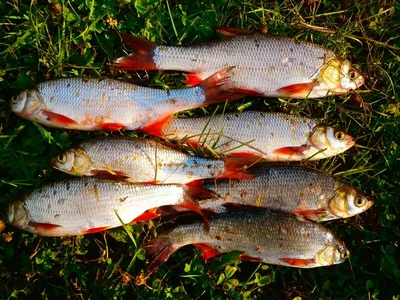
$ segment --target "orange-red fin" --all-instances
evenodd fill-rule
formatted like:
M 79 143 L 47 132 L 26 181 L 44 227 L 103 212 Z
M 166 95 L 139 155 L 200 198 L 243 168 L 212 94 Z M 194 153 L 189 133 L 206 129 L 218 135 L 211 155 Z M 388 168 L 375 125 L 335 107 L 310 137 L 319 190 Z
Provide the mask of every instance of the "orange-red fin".
M 112 170 L 92 170 L 90 173 L 94 176 L 101 178 L 105 178 L 116 179 L 116 178 L 121 179 L 125 179 L 129 177 L 128 175 L 127 175 L 123 172 Z
M 191 182 L 190 182 L 185 185 L 185 193 L 194 199 L 202 199 L 213 198 L 217 195 L 214 191 L 207 189 L 204 185 L 204 181 L 202 180 L 195 180 Z
M 302 155 L 304 151 L 308 150 L 310 148 L 306 146 L 295 146 L 293 147 L 285 147 L 274 150 L 274 151 L 276 154 L 292 156 L 290 155 Z
M 146 252 L 147 256 L 152 257 L 151 264 L 147 274 L 150 275 L 160 267 L 178 248 L 175 248 L 170 239 L 167 233 L 163 233 L 163 234 L 152 240 L 144 244 L 142 247 Z
M 173 115 L 169 115 L 167 116 L 141 128 L 140 127 L 140 131 L 160 137 L 164 136 L 163 135 L 163 127 L 166 126 L 171 119 Z
M 232 152 L 234 153 L 229 153 L 229 156 L 232 157 L 253 157 L 255 161 L 256 160 L 261 160 L 262 158 L 262 156 L 257 155 L 251 152 Z
M 206 260 L 211 258 L 220 254 L 221 253 L 217 250 L 206 244 L 199 243 L 195 243 L 197 244 L 193 244 L 199 249 L 200 253 L 200 257 L 202 260 Z
M 209 220 L 206 217 L 201 210 L 197 201 L 188 195 L 186 194 L 184 197 L 184 201 L 176 206 L 180 207 L 185 208 L 193 211 L 203 216 L 204 220 L 207 224 L 209 224 Z
M 243 97 L 246 96 L 262 97 L 265 95 L 262 93 L 257 91 L 246 89 L 236 89 L 236 91 L 237 93 L 242 95 Z
M 52 112 L 47 110 L 43 110 L 42 113 L 43 115 L 47 116 L 49 121 L 50 121 L 53 123 L 64 126 L 69 125 L 74 125 L 78 124 L 76 121 L 63 115 Z
M 190 139 L 187 139 L 186 141 L 185 139 L 185 143 L 190 147 L 196 149 L 200 149 L 201 147 L 198 142 L 197 140 Z
M 143 213 L 139 216 L 132 220 L 129 224 L 133 224 L 133 223 L 146 221 L 154 219 L 160 216 L 160 213 L 158 213 L 157 208 L 152 208 Z
M 110 226 L 102 226 L 104 227 L 99 227 L 87 229 L 82 232 L 82 234 L 88 234 L 100 232 L 106 230 L 110 228 Z
M 245 255 L 241 255 L 240 258 L 241 261 L 259 262 L 262 262 L 262 259 L 261 258 L 253 257 Z
M 256 158 L 251 156 L 239 156 L 235 157 L 226 157 L 224 158 L 225 168 L 224 173 L 217 177 L 220 178 L 243 179 L 249 179 L 254 178 L 254 175 L 250 174 L 245 170 L 250 167 L 251 167 L 258 162 Z
M 216 29 L 217 32 L 226 36 L 230 36 L 247 35 L 252 34 L 256 31 L 253 30 L 240 28 L 236 28 L 225 26 L 218 26 Z
M 101 123 L 103 124 L 98 124 L 99 129 L 106 131 L 115 131 L 125 129 L 127 128 L 126 125 L 119 123 Z
M 305 267 L 309 266 L 313 264 L 315 264 L 315 259 L 305 259 L 287 258 L 280 258 L 280 260 L 294 267 Z
M 195 86 L 200 84 L 203 80 L 196 74 L 187 74 L 183 75 L 186 77 L 185 83 L 190 86 Z
M 29 225 L 39 231 L 50 231 L 56 228 L 62 227 L 60 225 L 48 223 L 43 223 L 31 221 L 30 220 Z
M 305 218 L 306 219 L 314 221 L 316 221 L 320 220 L 328 214 L 328 211 L 325 209 L 306 210 L 301 209 L 297 209 L 293 211 L 292 212 L 292 213 Z
M 229 67 L 221 70 L 215 73 L 206 79 L 197 86 L 201 87 L 203 90 L 203 92 L 206 99 L 200 106 L 209 105 L 209 104 L 218 103 L 226 101 L 233 100 L 241 98 L 245 96 L 236 89 L 230 88 L 230 84 L 228 82 L 231 70 L 235 67 Z
M 306 98 L 314 87 L 317 85 L 314 81 L 309 83 L 301 83 L 283 87 L 277 90 L 279 92 L 286 96 L 291 97 L 302 98 Z
M 159 70 L 154 61 L 154 51 L 158 45 L 151 41 L 147 40 L 128 34 L 121 34 L 122 41 L 125 46 L 135 52 L 128 56 L 121 57 L 114 61 L 113 66 L 114 70 Z

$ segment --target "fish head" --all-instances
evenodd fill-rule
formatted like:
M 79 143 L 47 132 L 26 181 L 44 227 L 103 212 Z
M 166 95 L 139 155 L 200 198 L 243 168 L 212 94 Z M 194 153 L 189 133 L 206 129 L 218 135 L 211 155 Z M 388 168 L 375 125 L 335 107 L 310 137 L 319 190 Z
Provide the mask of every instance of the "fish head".
M 343 184 L 343 186 L 339 187 L 336 191 L 333 197 L 329 200 L 328 205 L 330 212 L 334 215 L 339 218 L 345 218 L 354 216 L 363 212 L 370 208 L 373 205 L 374 201 L 369 197 L 365 194 L 357 189 L 349 185 Z
M 20 93 L 14 97 L 11 98 L 11 110 L 15 113 L 19 115 L 27 117 L 31 115 L 41 108 L 44 108 L 44 102 L 38 91 L 34 89 L 28 89 L 30 90 L 25 90 Z
M 88 156 L 85 150 L 77 148 L 76 149 L 72 148 L 51 158 L 51 163 L 53 168 L 57 169 L 66 173 L 73 175 L 81 176 L 86 175 L 92 170 L 91 165 L 92 167 L 92 162 Z
M 343 242 L 337 240 L 333 237 L 332 241 L 328 243 L 326 247 L 317 253 L 315 260 L 317 265 L 322 266 L 328 266 L 330 265 L 343 263 L 348 257 L 349 256 L 349 252 L 346 248 Z
M 23 201 L 15 201 L 11 203 L 7 207 L 6 211 L 6 215 L 8 223 L 18 228 L 24 228 L 28 226 L 29 222 L 31 219 L 29 212 L 27 210 Z
M 346 93 L 359 87 L 364 84 L 365 80 L 364 76 L 356 69 L 352 65 L 348 60 L 343 60 L 339 58 L 333 57 L 328 59 L 324 67 L 321 69 L 319 83 L 325 85 L 331 93 Z
M 310 136 L 310 141 L 313 146 L 320 150 L 324 150 L 323 154 L 327 156 L 331 156 L 336 155 L 345 151 L 355 145 L 354 138 L 350 135 L 341 130 L 336 129 L 332 127 L 320 125 L 321 126 L 316 126 Z

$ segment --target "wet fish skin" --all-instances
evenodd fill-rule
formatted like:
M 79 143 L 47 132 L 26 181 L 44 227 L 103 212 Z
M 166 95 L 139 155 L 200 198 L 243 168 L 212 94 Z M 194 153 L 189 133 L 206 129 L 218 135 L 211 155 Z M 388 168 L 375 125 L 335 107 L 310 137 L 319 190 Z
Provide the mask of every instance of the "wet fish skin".
M 102 180 L 91 178 L 75 178 L 69 180 L 52 183 L 35 190 L 21 200 L 12 202 L 8 206 L 6 213 L 8 222 L 15 227 L 29 232 L 44 236 L 65 236 L 92 233 L 115 227 L 121 226 L 117 213 L 124 223 L 130 223 L 136 220 L 144 213 L 149 210 L 157 217 L 157 208 L 164 205 L 180 205 L 186 207 L 190 207 L 199 212 L 197 203 L 185 195 L 185 187 L 180 185 L 160 185 L 136 184 L 118 181 Z
M 258 156 L 265 161 L 298 161 L 307 159 L 312 160 L 324 159 L 341 153 L 352 147 L 355 143 L 353 137 L 341 130 L 335 129 L 329 126 L 320 125 L 320 121 L 298 116 L 280 113 L 253 111 L 237 113 L 227 113 L 220 115 L 190 118 L 174 118 L 156 130 L 160 136 L 169 139 L 185 141 L 194 147 L 201 147 L 204 143 L 210 146 L 218 153 L 233 156 Z
M 218 214 L 210 218 L 210 223 L 206 227 L 201 221 L 185 225 L 179 225 L 169 232 L 160 235 L 142 246 L 148 255 L 153 258 L 149 273 L 153 272 L 168 259 L 170 255 L 185 245 L 193 244 L 200 249 L 202 258 L 207 259 L 220 253 L 224 253 L 236 250 L 243 252 L 242 259 L 251 260 L 272 264 L 303 268 L 311 268 L 343 263 L 348 255 L 348 251 L 342 241 L 322 225 L 306 220 L 299 220 L 295 215 L 266 209 L 253 211 L 249 210 Z
M 81 176 L 94 176 L 99 175 L 111 177 L 115 176 L 124 177 L 133 182 L 160 183 L 164 184 L 169 183 L 184 184 L 195 180 L 207 178 L 239 178 L 243 179 L 252 177 L 242 170 L 242 162 L 245 163 L 245 159 L 238 158 L 228 159 L 212 159 L 197 157 L 162 144 L 154 140 L 148 139 L 124 137 L 106 137 L 83 142 L 52 158 L 53 167 L 69 174 Z

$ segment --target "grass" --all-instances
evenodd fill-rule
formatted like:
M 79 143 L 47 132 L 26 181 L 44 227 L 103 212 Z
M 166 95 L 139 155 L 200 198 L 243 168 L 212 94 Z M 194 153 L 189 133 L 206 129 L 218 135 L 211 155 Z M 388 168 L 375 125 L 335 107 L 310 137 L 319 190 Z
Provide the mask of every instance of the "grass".
M 114 58 L 123 54 L 117 32 L 129 32 L 163 44 L 190 44 L 204 42 L 214 38 L 216 25 L 229 25 L 235 27 L 266 27 L 270 33 L 291 36 L 323 45 L 350 59 L 368 78 L 361 92 L 315 100 L 266 99 L 250 98 L 230 103 L 219 110 L 234 111 L 248 109 L 274 110 L 325 119 L 327 123 L 347 130 L 357 137 L 357 147 L 337 157 L 309 164 L 341 177 L 374 196 L 375 204 L 368 212 L 354 218 L 332 222 L 327 225 L 342 236 L 352 253 L 348 263 L 326 268 L 304 270 L 236 261 L 237 253 L 226 254 L 206 264 L 202 262 L 193 246 L 180 250 L 154 275 L 147 280 L 146 285 L 136 285 L 136 279 L 148 266 L 145 255 L 137 246 L 145 238 L 162 231 L 158 221 L 108 231 L 83 237 L 41 238 L 8 227 L 0 236 L 0 299 L 41 297 L 47 299 L 62 298 L 85 299 L 109 298 L 166 299 L 362 299 L 400 299 L 399 235 L 400 187 L 400 105 L 398 101 L 400 62 L 400 3 L 391 0 L 335 1 L 255 1 L 219 0 L 213 1 L 95 0 L 16 1 L 0 1 L 0 201 L 5 203 L 18 197 L 25 191 L 66 176 L 49 167 L 49 157 L 72 144 L 104 133 L 88 133 L 45 128 L 18 118 L 9 111 L 8 100 L 21 89 L 34 86 L 36 82 L 67 76 L 107 76 L 131 81 L 140 79 L 154 87 L 182 87 L 183 74 L 176 72 L 111 72 L 107 66 Z M 214 112 L 215 107 L 186 112 L 180 115 L 203 115 Z

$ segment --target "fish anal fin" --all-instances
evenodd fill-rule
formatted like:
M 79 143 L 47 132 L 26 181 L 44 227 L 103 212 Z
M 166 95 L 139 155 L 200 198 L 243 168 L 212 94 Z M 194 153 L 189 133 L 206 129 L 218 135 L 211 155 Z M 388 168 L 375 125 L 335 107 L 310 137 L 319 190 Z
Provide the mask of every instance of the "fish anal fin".
M 283 87 L 278 89 L 277 91 L 281 93 L 285 96 L 296 98 L 305 98 L 309 95 L 311 91 L 311 90 L 318 84 L 314 82 L 310 82 L 308 83 L 303 83 L 295 84 Z
M 203 80 L 202 79 L 198 74 L 194 74 L 188 73 L 189 74 L 184 74 L 185 78 L 186 78 L 185 83 L 190 86 L 196 86 L 200 84 Z
M 140 127 L 140 131 L 160 137 L 164 136 L 163 135 L 163 127 L 168 124 L 168 122 L 172 119 L 172 115 L 168 115 L 152 123 L 141 128 Z
M 236 89 L 236 91 L 237 93 L 242 95 L 243 97 L 247 96 L 262 97 L 264 96 L 264 94 L 260 92 L 254 90 L 244 89 Z
M 160 216 L 162 214 L 158 213 L 157 208 L 153 208 L 146 211 L 139 216 L 132 220 L 129 224 L 133 224 L 133 223 L 146 221 L 154 219 Z
M 48 110 L 44 110 L 43 109 L 42 114 L 48 117 L 49 121 L 50 121 L 55 124 L 63 126 L 73 125 L 77 125 L 78 123 L 74 120 L 70 118 L 63 115 L 52 112 Z
M 231 37 L 231 36 L 246 35 L 252 34 L 256 32 L 254 30 L 239 28 L 235 28 L 227 26 L 218 26 L 216 29 L 217 32 L 223 35 Z
M 241 261 L 257 262 L 262 262 L 262 259 L 261 258 L 253 257 L 246 255 L 241 255 L 240 258 Z
M 280 258 L 281 261 L 284 262 L 289 265 L 295 267 L 306 267 L 315 264 L 315 259 L 305 259 L 287 258 Z
M 126 125 L 119 123 L 102 123 L 97 125 L 101 130 L 108 131 L 116 131 L 128 128 L 126 126 Z
M 220 252 L 212 247 L 206 244 L 200 243 L 195 243 L 197 244 L 193 244 L 199 249 L 200 253 L 200 257 L 202 260 L 206 260 L 216 256 L 220 254 Z
M 110 228 L 110 226 L 102 226 L 104 227 L 100 227 L 90 228 L 83 231 L 82 234 L 86 234 L 97 233 L 103 231 L 104 231 Z
M 322 208 L 320 209 L 311 210 L 297 209 L 291 212 L 306 219 L 314 221 L 317 221 L 323 219 L 328 213 L 329 212 L 325 209 Z

